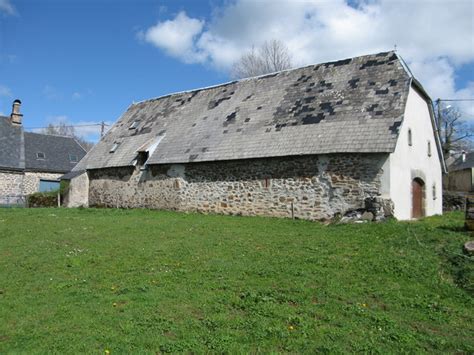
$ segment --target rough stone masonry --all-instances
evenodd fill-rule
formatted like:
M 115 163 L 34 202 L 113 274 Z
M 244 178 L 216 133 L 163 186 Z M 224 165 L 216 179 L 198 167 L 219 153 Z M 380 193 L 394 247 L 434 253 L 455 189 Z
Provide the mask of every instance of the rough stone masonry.
M 314 220 L 329 219 L 353 210 L 370 210 L 377 219 L 391 212 L 386 208 L 391 202 L 380 198 L 382 166 L 387 156 L 386 154 L 330 154 L 322 155 L 195 163 L 159 165 L 150 166 L 146 169 L 130 167 L 89 170 L 89 205 L 94 206 L 133 208 L 138 207 L 236 215 L 254 215 L 284 217 L 291 217 Z

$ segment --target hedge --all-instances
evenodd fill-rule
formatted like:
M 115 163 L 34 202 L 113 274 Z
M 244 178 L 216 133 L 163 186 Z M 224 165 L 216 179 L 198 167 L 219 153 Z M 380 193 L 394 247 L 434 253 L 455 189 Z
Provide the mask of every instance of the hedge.
M 58 205 L 58 191 L 53 191 L 49 192 L 38 192 L 27 196 L 27 199 L 28 207 L 57 207 Z

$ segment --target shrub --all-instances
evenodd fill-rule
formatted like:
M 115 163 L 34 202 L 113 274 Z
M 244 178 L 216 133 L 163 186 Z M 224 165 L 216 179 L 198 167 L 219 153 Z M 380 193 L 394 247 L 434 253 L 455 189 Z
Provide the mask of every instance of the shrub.
M 53 191 L 49 192 L 39 192 L 28 195 L 27 200 L 29 208 L 30 207 L 57 207 L 58 203 L 58 192 L 56 191 Z

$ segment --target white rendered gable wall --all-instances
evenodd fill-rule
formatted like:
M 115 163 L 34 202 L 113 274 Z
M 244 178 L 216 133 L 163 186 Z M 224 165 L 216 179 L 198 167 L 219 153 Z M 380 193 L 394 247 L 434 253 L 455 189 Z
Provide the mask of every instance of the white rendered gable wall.
M 424 206 L 426 216 L 442 214 L 442 167 L 440 162 L 427 102 L 418 91 L 411 87 L 409 93 L 404 116 L 395 150 L 390 156 L 390 196 L 394 204 L 394 214 L 397 219 L 402 220 L 412 219 L 412 180 L 416 177 L 421 178 L 425 184 L 424 189 L 425 193 Z M 409 130 L 411 130 L 412 140 L 411 147 L 408 141 Z M 431 142 L 431 156 L 428 156 L 428 142 Z M 435 197 L 433 193 L 433 186 L 435 186 Z

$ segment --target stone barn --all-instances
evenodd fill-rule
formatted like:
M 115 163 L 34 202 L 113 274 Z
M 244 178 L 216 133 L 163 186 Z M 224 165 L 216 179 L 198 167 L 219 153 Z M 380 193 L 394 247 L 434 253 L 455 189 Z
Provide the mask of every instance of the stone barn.
M 165 209 L 241 215 L 257 215 L 311 219 L 326 219 L 368 211 L 377 219 L 392 215 L 399 219 L 408 219 L 442 213 L 442 174 L 445 168 L 430 98 L 396 53 L 386 52 L 303 67 L 201 89 L 167 95 L 132 104 L 101 140 L 74 169 L 70 179 L 74 193 L 69 200 L 70 205 Z

